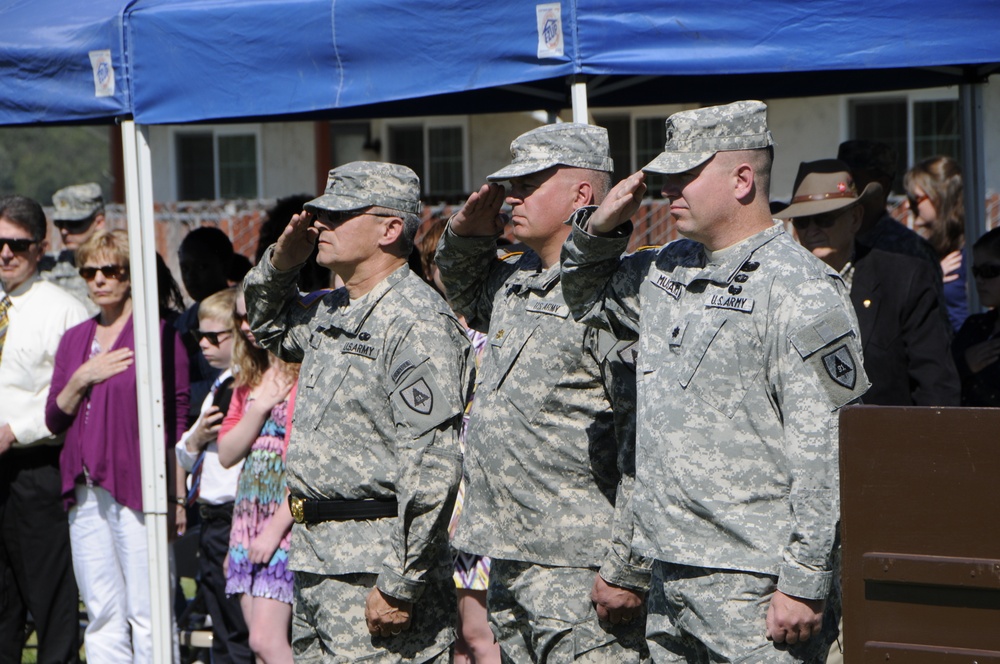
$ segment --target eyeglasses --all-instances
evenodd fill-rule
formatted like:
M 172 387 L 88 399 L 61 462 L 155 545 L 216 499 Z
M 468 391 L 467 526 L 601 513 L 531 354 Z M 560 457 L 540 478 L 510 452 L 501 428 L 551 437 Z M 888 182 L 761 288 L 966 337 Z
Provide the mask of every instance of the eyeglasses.
M 120 281 L 128 277 L 128 269 L 123 265 L 110 264 L 112 265 L 99 266 L 95 267 L 87 266 L 79 268 L 79 273 L 82 278 L 87 281 L 93 280 L 99 271 L 105 279 L 111 279 Z
M 37 240 L 18 238 L 0 238 L 0 252 L 5 246 L 9 246 L 12 252 L 18 253 L 22 253 L 26 251 L 34 244 L 38 242 Z
M 1000 264 L 991 264 L 987 265 L 974 265 L 972 269 L 974 277 L 985 280 L 992 279 L 1000 276 Z
M 232 335 L 232 331 L 217 331 L 213 332 L 198 330 L 192 330 L 191 333 L 199 343 L 203 338 L 208 340 L 209 343 L 214 346 L 219 347 L 221 342 L 225 341 L 228 337 Z M 227 335 L 224 337 L 220 338 L 222 335 Z
M 919 196 L 908 195 L 907 198 L 908 205 L 910 209 L 913 213 L 917 213 L 918 208 L 920 203 L 930 198 L 927 194 L 923 194 Z
M 57 220 L 53 222 L 56 227 L 70 234 L 79 234 L 86 231 L 94 221 L 94 216 L 79 220 Z
M 818 228 L 825 229 L 832 227 L 838 220 L 845 211 L 845 209 L 839 209 L 831 212 L 815 215 L 793 218 L 791 221 L 796 230 L 801 231 L 807 229 L 810 224 L 815 224 Z

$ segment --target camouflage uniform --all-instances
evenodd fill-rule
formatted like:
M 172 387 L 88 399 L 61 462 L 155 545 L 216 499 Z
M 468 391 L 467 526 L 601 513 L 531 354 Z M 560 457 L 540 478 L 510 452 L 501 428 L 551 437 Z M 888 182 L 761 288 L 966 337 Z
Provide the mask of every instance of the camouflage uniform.
M 96 182 L 69 186 L 58 190 L 53 196 L 53 221 L 58 226 L 62 223 L 80 223 L 104 212 L 104 204 L 101 188 Z M 100 309 L 90 298 L 86 282 L 79 274 L 73 251 L 65 249 L 57 255 L 49 254 L 42 259 L 39 266 L 40 274 L 43 279 L 57 285 L 73 295 L 84 304 L 90 317 L 96 315 Z
M 622 479 L 622 470 L 634 471 L 630 418 L 623 414 L 619 433 L 602 377 L 608 376 L 608 391 L 625 406 L 634 396 L 634 375 L 619 356 L 616 339 L 574 322 L 563 299 L 558 265 L 543 270 L 540 257 L 529 249 L 514 263 L 496 260 L 496 237 L 458 237 L 449 227 L 439 243 L 436 261 L 453 307 L 465 316 L 470 326 L 488 334 L 466 439 L 466 497 L 453 542 L 457 549 L 493 558 L 488 601 L 491 620 L 506 661 L 641 661 L 645 654 L 642 619 L 615 626 L 600 625 L 589 597 L 598 567 L 606 581 L 643 592 L 648 588 L 651 562 L 632 556 L 628 533 L 612 533 L 617 503 L 626 510 L 630 478 Z M 551 125 L 522 136 L 513 142 L 514 163 L 489 178 L 503 179 L 530 174 L 558 164 L 601 170 L 609 167 L 606 133 L 597 128 L 578 125 Z M 628 514 L 616 520 L 631 525 Z
M 747 661 L 779 661 L 813 656 L 799 647 L 781 651 L 766 643 L 764 617 L 775 586 L 789 595 L 820 599 L 829 595 L 833 573 L 831 560 L 839 517 L 838 408 L 859 398 L 869 386 L 862 365 L 855 317 L 844 285 L 836 273 L 809 254 L 776 225 L 721 251 L 709 252 L 699 243 L 681 239 L 661 249 L 622 257 L 628 237 L 597 237 L 585 232 L 592 208 L 583 208 L 572 217 L 574 229 L 563 250 L 563 277 L 568 305 L 582 322 L 612 330 L 619 338 L 639 338 L 636 485 L 633 501 L 636 550 L 656 558 L 646 634 L 655 661 L 708 661 L 713 644 L 722 649 L 711 656 L 748 656 Z M 730 141 L 725 149 L 758 148 L 771 143 L 762 117 L 751 117 L 761 126 L 741 127 L 749 145 L 729 135 L 699 143 L 710 159 L 713 146 Z M 711 132 L 718 108 L 695 111 L 694 125 L 668 119 L 668 151 L 673 137 Z M 749 593 L 765 595 L 747 614 L 747 603 L 726 600 Z M 729 123 L 764 113 L 754 106 L 733 108 L 738 114 Z M 650 165 L 668 170 L 672 155 L 665 152 Z M 811 638 L 804 649 L 822 649 L 828 638 Z
M 293 639 L 296 661 L 423 662 L 445 657 L 454 638 L 455 600 L 446 530 L 462 468 L 458 434 L 471 377 L 471 348 L 463 329 L 439 295 L 402 265 L 363 297 L 351 301 L 345 288 L 299 297 L 296 286 L 299 268 L 280 272 L 271 265 L 272 246 L 245 280 L 249 319 L 257 340 L 287 361 L 302 362 L 287 462 L 287 480 L 291 495 L 312 499 L 397 499 L 399 518 L 333 521 L 294 525 L 289 567 L 296 572 Z M 400 209 L 403 203 L 389 199 L 399 191 L 385 190 L 398 167 L 365 163 L 348 165 L 332 171 L 327 196 L 339 188 L 355 191 L 363 208 L 374 204 Z M 410 629 L 391 637 L 370 636 L 364 620 L 365 599 L 373 585 L 392 597 L 414 602 Z M 419 206 L 418 191 L 398 185 Z

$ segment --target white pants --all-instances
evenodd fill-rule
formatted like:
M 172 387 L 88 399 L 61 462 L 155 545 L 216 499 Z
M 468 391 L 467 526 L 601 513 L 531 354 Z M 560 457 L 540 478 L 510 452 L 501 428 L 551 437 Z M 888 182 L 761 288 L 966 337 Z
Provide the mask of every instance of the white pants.
M 77 503 L 69 511 L 70 536 L 74 573 L 89 617 L 84 642 L 87 660 L 103 664 L 146 664 L 153 663 L 147 537 L 143 513 L 121 505 L 103 488 L 77 485 L 75 494 Z M 176 632 L 173 627 L 174 659 L 178 660 Z M 173 579 L 173 559 L 171 554 L 170 566 Z

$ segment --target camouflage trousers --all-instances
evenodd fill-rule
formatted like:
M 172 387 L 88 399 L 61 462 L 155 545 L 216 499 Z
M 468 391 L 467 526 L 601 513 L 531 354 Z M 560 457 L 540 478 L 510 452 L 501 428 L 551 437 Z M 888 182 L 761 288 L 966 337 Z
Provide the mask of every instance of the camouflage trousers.
M 385 637 L 372 635 L 368 632 L 364 616 L 366 599 L 377 579 L 376 574 L 356 574 L 327 576 L 295 571 L 295 593 L 292 626 L 292 645 L 296 663 L 337 664 L 361 661 L 372 664 L 448 662 L 456 620 L 456 597 L 450 569 L 442 569 L 436 578 L 427 578 L 428 586 L 414 606 L 410 628 L 398 635 Z
M 527 664 L 531 662 L 557 664 L 567 662 L 620 664 L 649 662 L 644 637 L 645 621 L 641 618 L 615 626 L 600 623 L 590 599 L 590 594 L 597 570 L 592 568 L 551 567 L 494 558 L 491 565 L 490 583 L 487 601 L 491 626 L 501 647 L 503 661 L 510 664 Z
M 671 663 L 708 664 L 730 662 L 742 664 L 796 662 L 823 663 L 835 634 L 840 604 L 829 602 L 821 634 L 804 643 L 787 646 L 768 641 L 766 637 L 766 616 L 778 579 L 769 575 L 735 571 L 700 568 L 655 561 L 651 589 L 649 594 L 646 636 L 653 662 L 658 664 Z

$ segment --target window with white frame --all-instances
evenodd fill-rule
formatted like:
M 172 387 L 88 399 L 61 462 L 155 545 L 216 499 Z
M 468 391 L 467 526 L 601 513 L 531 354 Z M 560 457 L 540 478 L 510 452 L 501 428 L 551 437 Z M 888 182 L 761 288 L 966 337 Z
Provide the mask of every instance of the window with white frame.
M 614 162 L 613 183 L 616 183 L 650 162 L 662 151 L 665 141 L 665 117 L 636 117 L 629 115 L 601 115 L 596 118 L 595 123 L 608 129 L 611 155 Z M 663 184 L 663 176 L 647 176 L 646 180 L 648 195 L 658 197 Z
M 385 136 L 389 161 L 410 167 L 420 178 L 425 196 L 432 199 L 457 200 L 467 195 L 467 176 L 466 127 L 461 124 L 451 124 L 440 122 L 419 121 L 410 123 L 392 123 L 386 125 Z
M 174 132 L 174 157 L 176 172 L 176 192 L 178 200 L 251 199 L 259 197 L 260 184 L 259 132 L 254 129 L 227 128 L 219 129 L 197 127 Z
M 910 166 L 935 155 L 945 155 L 960 160 L 961 134 L 959 102 L 952 91 L 919 91 L 888 96 L 866 96 L 849 99 L 847 104 L 849 138 L 875 140 L 889 144 L 897 152 L 897 174 L 892 188 L 894 193 L 902 193 L 902 177 Z

